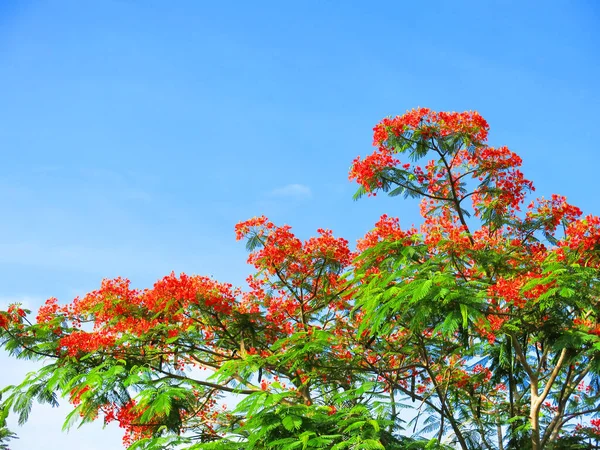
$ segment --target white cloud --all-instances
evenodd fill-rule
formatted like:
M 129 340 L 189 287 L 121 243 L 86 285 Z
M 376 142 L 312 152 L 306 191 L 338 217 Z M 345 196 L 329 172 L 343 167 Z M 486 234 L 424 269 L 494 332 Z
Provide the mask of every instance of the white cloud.
M 303 199 L 311 197 L 311 190 L 308 186 L 301 184 L 288 184 L 288 185 L 272 190 L 270 194 L 273 198 L 274 197 Z

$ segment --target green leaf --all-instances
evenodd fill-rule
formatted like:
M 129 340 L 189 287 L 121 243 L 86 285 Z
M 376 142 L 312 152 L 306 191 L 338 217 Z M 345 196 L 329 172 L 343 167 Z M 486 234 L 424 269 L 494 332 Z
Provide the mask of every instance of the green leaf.
M 79 405 L 73 409 L 67 416 L 64 422 L 62 428 L 62 432 L 67 431 L 72 428 L 73 425 L 79 420 L 81 416 L 80 415 L 82 407 L 82 405 Z
M 560 291 L 559 294 L 561 297 L 566 298 L 572 298 L 575 293 L 576 292 L 572 289 L 567 287 L 563 287 Z
M 373 428 L 376 432 L 378 432 L 380 431 L 380 427 L 378 422 L 376 420 L 372 419 L 370 420 L 368 420 L 367 423 L 369 423 Z
M 468 309 L 467 305 L 463 304 L 460 304 L 459 306 L 463 321 L 463 328 L 467 328 L 468 326 Z
M 287 430 L 290 431 L 299 430 L 302 425 L 302 418 L 298 416 L 292 415 L 290 415 L 283 418 L 282 423 Z
M 413 294 L 412 301 L 414 302 L 422 300 L 429 292 L 432 286 L 432 280 L 428 279 L 422 282 L 419 287 L 416 288 Z

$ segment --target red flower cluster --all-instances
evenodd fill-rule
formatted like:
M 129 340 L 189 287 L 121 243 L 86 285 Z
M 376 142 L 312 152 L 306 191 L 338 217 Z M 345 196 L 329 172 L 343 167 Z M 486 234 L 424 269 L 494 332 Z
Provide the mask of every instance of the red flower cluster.
M 527 218 L 530 220 L 544 218 L 544 229 L 548 232 L 554 232 L 558 226 L 564 221 L 571 223 L 575 222 L 582 214 L 581 209 L 568 203 L 565 196 L 553 194 L 550 200 L 542 198 L 537 200 L 537 206 L 535 202 L 531 202 L 528 208 Z
M 485 119 L 476 112 L 470 111 L 460 113 L 454 112 L 434 112 L 427 108 L 419 108 L 408 111 L 403 115 L 392 118 L 383 119 L 379 124 L 374 127 L 374 139 L 373 144 L 376 146 L 381 146 L 385 144 L 391 134 L 397 136 L 420 129 L 426 130 L 426 138 L 439 137 L 446 137 L 453 134 L 467 135 L 472 142 L 484 142 L 488 137 L 489 126 Z
M 10 322 L 8 314 L 3 311 L 0 311 L 0 328 L 2 328 L 7 329 L 9 325 Z
M 470 111 L 461 113 L 451 112 L 435 112 L 425 108 L 418 108 L 396 117 L 383 119 L 374 129 L 373 145 L 378 148 L 375 152 L 362 159 L 358 157 L 354 160 L 349 173 L 349 179 L 355 179 L 371 195 L 375 195 L 374 189 L 382 187 L 383 183 L 379 176 L 385 169 L 393 167 L 401 162 L 392 155 L 398 152 L 398 146 L 404 143 L 414 143 L 419 140 L 426 141 L 437 139 L 443 139 L 453 135 L 461 135 L 466 145 L 481 144 L 487 140 L 489 125 L 477 112 Z M 410 165 L 404 164 L 404 169 L 408 170 Z
M 482 185 L 475 191 L 472 198 L 473 206 L 477 215 L 481 214 L 483 210 L 493 204 L 497 214 L 504 214 L 512 210 L 518 211 L 525 198 L 527 192 L 534 190 L 533 183 L 523 177 L 523 173 L 518 169 L 522 164 L 522 159 L 506 147 L 496 148 L 483 146 L 476 149 L 468 158 L 467 170 L 473 171 L 474 176 L 478 176 L 480 179 L 489 178 L 493 183 Z
M 115 344 L 117 339 L 114 334 L 107 330 L 101 330 L 101 331 L 90 333 L 82 331 L 76 331 L 59 339 L 59 348 L 64 348 L 67 355 L 72 356 L 80 356 L 87 353 L 91 353 L 100 350 L 111 349 Z
M 56 318 L 72 323 L 72 330 L 55 328 L 61 336 L 58 342 L 58 351 L 76 357 L 99 350 L 119 352 L 118 343 L 132 337 L 142 338 L 157 328 L 163 329 L 168 328 L 167 337 L 174 337 L 196 322 L 196 316 L 202 311 L 228 315 L 236 305 L 239 292 L 231 284 L 218 282 L 208 277 L 182 275 L 178 276 L 173 273 L 156 282 L 152 289 L 139 290 L 130 288 L 130 281 L 122 278 L 103 280 L 100 289 L 91 292 L 82 298 L 77 298 L 69 305 L 60 308 L 55 298 L 49 299 L 39 310 L 37 320 L 39 324 L 48 324 Z M 93 330 L 84 332 L 81 328 L 81 323 L 93 321 Z M 59 323 L 52 326 L 59 327 Z
M 23 328 L 23 319 L 26 315 L 26 312 L 17 304 L 11 304 L 6 311 L 0 311 L 0 328 L 8 329 L 11 325 L 15 325 L 18 329 Z
M 60 308 L 58 304 L 58 300 L 53 297 L 49 299 L 39 308 L 37 317 L 36 318 L 37 323 L 42 324 L 47 323 L 54 319 L 59 312 Z
M 390 217 L 384 213 L 376 223 L 374 229 L 370 231 L 362 238 L 357 241 L 357 252 L 361 253 L 368 249 L 385 240 L 396 241 L 402 240 L 410 237 L 416 234 L 417 231 L 414 227 L 406 231 L 401 229 L 398 218 Z
M 350 171 L 349 178 L 354 179 L 365 188 L 370 195 L 375 195 L 371 186 L 374 181 L 378 187 L 382 187 L 382 181 L 377 179 L 377 177 L 385 168 L 392 167 L 399 163 L 400 161 L 392 156 L 390 151 L 384 148 L 380 148 L 370 155 L 361 160 L 358 156 L 353 162 Z
M 487 290 L 489 295 L 497 304 L 501 301 L 511 304 L 517 307 L 524 307 L 526 300 L 521 293 L 521 289 L 525 283 L 526 280 L 522 278 L 516 279 L 505 279 L 501 277 Z
M 123 438 L 123 446 L 128 447 L 138 440 L 152 436 L 153 428 L 139 423 L 139 420 L 143 414 L 145 412 L 139 408 L 135 400 L 131 400 L 119 408 L 111 404 L 105 405 L 102 409 L 104 413 L 104 420 L 106 424 L 116 420 L 121 428 L 125 429 L 125 434 Z
M 582 219 L 570 222 L 568 225 L 565 232 L 565 239 L 562 245 L 571 249 L 574 250 L 576 249 L 583 253 L 596 248 L 600 243 L 600 217 L 591 215 L 589 215 Z
M 505 147 L 496 148 L 485 145 L 489 128 L 488 124 L 478 113 L 470 111 L 461 113 L 435 112 L 425 108 L 418 108 L 398 117 L 385 119 L 374 128 L 374 144 L 378 149 L 363 159 L 356 157 L 350 170 L 349 179 L 354 179 L 372 196 L 385 184 L 398 185 L 435 201 L 429 212 L 450 201 L 461 201 L 468 195 L 464 192 L 466 176 L 485 182 L 471 193 L 475 214 L 479 215 L 491 207 L 499 214 L 518 210 L 525 197 L 526 192 L 534 188 L 518 169 L 522 162 L 520 157 Z M 411 157 L 421 158 L 423 147 L 438 158 L 429 160 L 424 169 L 419 166 L 401 162 L 394 154 L 410 152 Z M 450 137 L 457 138 L 460 145 L 456 149 L 456 143 L 444 145 Z M 398 181 L 398 176 L 406 181 Z
M 259 217 L 255 217 L 239 223 L 235 225 L 236 240 L 240 240 L 247 236 L 250 231 L 252 230 L 262 236 L 266 230 L 272 229 L 274 226 L 264 215 Z

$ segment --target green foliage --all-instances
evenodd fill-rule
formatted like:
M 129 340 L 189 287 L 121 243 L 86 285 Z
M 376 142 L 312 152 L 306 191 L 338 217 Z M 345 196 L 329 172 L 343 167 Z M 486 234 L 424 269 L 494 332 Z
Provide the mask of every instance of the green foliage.
M 9 429 L 7 427 L 6 421 L 9 411 L 5 405 L 0 411 L 0 450 L 9 450 L 9 442 L 14 439 L 18 439 L 17 435 Z M 2 397 L 0 393 L 0 401 Z

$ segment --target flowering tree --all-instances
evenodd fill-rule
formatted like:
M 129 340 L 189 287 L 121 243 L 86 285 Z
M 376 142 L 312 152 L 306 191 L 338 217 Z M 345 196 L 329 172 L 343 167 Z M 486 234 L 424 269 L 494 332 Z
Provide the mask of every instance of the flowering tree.
M 261 216 L 236 225 L 236 238 L 246 240 L 254 270 L 244 291 L 206 277 L 171 274 L 145 290 L 132 289 L 127 279 L 104 280 L 100 288 L 64 306 L 50 298 L 34 318 L 16 304 L 0 315 L 3 346 L 16 357 L 44 360 L 43 368 L 31 374 L 18 386 L 6 387 L 2 418 L 13 410 L 24 423 L 34 400 L 55 404 L 63 396 L 75 406 L 64 426 L 92 421 L 117 422 L 124 430 L 124 444 L 133 449 L 409 449 L 424 448 L 499 449 L 596 448 L 600 437 L 600 365 L 599 282 L 600 218 L 585 216 L 560 195 L 523 204 L 533 185 L 519 170 L 521 159 L 506 147 L 494 148 L 487 145 L 488 124 L 477 112 L 437 113 L 423 108 L 384 120 L 374 128 L 375 152 L 351 165 L 350 177 L 360 184 L 357 197 L 381 193 L 421 198 L 421 229 L 401 229 L 398 219 L 383 215 L 352 251 L 346 241 L 321 228 L 314 237 L 302 242 L 287 226 L 278 226 Z

